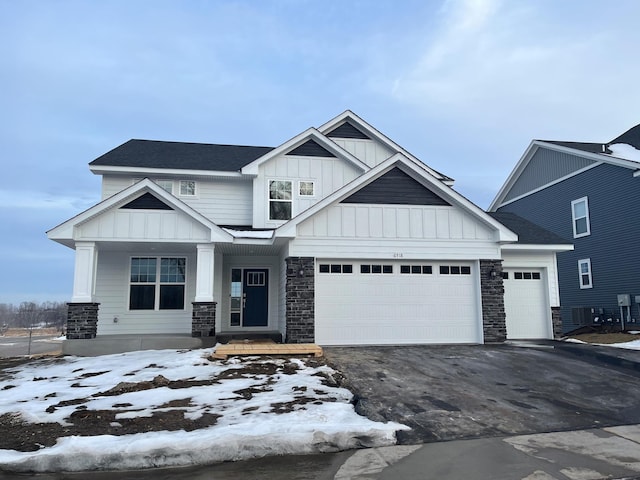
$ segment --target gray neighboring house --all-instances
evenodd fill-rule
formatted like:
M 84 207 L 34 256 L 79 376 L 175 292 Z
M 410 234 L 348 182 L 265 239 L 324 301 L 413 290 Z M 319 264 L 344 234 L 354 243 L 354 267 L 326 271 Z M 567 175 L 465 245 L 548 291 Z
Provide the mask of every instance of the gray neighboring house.
M 638 125 L 607 143 L 591 143 L 533 140 L 490 206 L 489 211 L 499 215 L 516 214 L 533 222 L 574 244 L 574 250 L 561 253 L 557 256 L 563 330 L 567 332 L 586 324 L 610 323 L 618 327 L 636 328 L 640 313 L 640 251 L 637 247 L 640 228 L 640 126 Z

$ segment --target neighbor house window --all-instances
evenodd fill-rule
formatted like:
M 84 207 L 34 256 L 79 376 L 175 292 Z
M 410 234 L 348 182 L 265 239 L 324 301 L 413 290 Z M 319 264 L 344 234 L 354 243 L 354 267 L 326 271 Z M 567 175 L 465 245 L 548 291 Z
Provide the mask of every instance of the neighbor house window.
M 585 289 L 592 288 L 592 279 L 591 266 L 590 259 L 582 259 L 578 260 L 579 280 L 579 284 L 581 289 Z
M 183 196 L 195 196 L 196 194 L 196 182 L 192 180 L 181 180 L 180 183 L 180 195 Z
M 302 196 L 314 196 L 314 182 L 312 181 L 300 181 L 299 184 L 299 195 Z
M 589 213 L 588 200 L 587 196 L 582 198 L 578 199 L 571 202 L 572 212 L 573 232 L 574 238 L 590 235 L 590 226 Z
M 291 219 L 292 213 L 292 181 L 271 180 L 269 183 L 269 220 L 287 220 Z
M 134 257 L 131 259 L 129 310 L 184 310 L 185 296 L 186 266 L 186 259 L 178 257 Z
M 166 191 L 170 193 L 173 193 L 173 181 L 171 180 L 156 180 L 155 183 L 161 188 Z

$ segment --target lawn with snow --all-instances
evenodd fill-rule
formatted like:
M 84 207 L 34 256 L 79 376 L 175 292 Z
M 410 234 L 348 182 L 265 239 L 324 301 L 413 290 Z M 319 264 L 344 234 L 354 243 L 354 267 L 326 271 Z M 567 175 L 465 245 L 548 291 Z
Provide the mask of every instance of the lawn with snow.
M 165 350 L 134 352 L 88 358 L 66 357 L 29 363 L 5 371 L 0 381 L 0 414 L 16 414 L 29 423 L 57 422 L 65 426 L 75 410 L 117 410 L 116 421 L 135 416 L 150 416 L 157 412 L 179 409 L 185 417 L 194 419 L 206 414 L 219 416 L 215 425 L 191 431 L 179 430 L 117 435 L 77 436 L 60 437 L 55 445 L 32 452 L 0 450 L 0 470 L 27 471 L 73 471 L 99 469 L 128 469 L 199 464 L 246 459 L 268 455 L 309 453 L 395 444 L 395 431 L 408 428 L 398 424 L 374 422 L 356 414 L 350 402 L 352 393 L 323 380 L 336 373 L 328 366 L 297 359 L 261 359 L 257 357 L 222 361 L 208 359 L 213 349 L 187 351 Z M 168 385 L 139 391 L 123 391 L 115 395 L 113 389 L 122 383 L 151 382 L 161 376 L 170 382 L 185 381 L 185 388 L 172 388 Z

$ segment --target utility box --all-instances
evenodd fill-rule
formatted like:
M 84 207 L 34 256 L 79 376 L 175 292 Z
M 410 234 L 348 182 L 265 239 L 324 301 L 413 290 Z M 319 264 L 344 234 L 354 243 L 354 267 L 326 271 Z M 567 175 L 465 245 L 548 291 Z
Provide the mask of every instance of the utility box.
M 618 294 L 617 297 L 617 302 L 618 306 L 625 307 L 627 307 L 631 305 L 631 301 L 630 294 Z

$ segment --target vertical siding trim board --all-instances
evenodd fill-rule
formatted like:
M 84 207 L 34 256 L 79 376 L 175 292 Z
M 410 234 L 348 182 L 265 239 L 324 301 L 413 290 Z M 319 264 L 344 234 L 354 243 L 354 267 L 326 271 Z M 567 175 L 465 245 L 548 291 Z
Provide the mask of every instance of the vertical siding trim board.
M 502 274 L 502 260 L 480 260 L 480 275 L 484 339 L 485 343 L 502 342 L 506 341 L 506 317 L 504 303 L 504 290 Z M 491 275 L 492 270 L 496 272 L 496 276 Z
M 561 307 L 551 307 L 551 312 L 553 335 L 553 339 L 560 339 L 563 335 L 563 329 L 561 311 Z
M 99 303 L 68 303 L 67 320 L 67 328 L 66 339 L 91 339 L 96 337 L 98 317 Z
M 216 308 L 217 302 L 192 302 L 193 309 L 192 310 L 192 337 L 212 337 L 216 335 L 215 324 Z
M 286 321 L 286 343 L 314 343 L 315 337 L 315 259 L 311 257 L 287 257 L 286 262 L 286 301 L 286 309 L 285 313 Z

